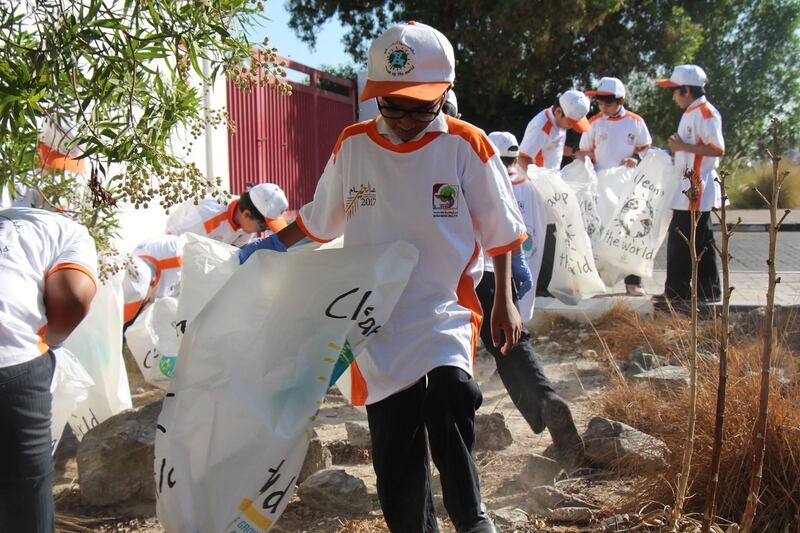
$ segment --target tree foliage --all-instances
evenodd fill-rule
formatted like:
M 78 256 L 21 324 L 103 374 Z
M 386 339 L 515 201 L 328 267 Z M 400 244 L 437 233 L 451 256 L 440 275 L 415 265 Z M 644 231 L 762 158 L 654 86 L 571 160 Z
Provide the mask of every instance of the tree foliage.
M 464 117 L 487 130 L 506 129 L 520 135 L 535 112 L 552 103 L 559 92 L 570 87 L 588 89 L 599 76 L 617 76 L 629 85 L 630 104 L 648 121 L 658 141 L 675 131 L 680 114 L 665 91 L 654 86 L 653 78 L 668 76 L 673 65 L 693 61 L 705 68 L 710 80 L 709 96 L 722 113 L 730 155 L 739 156 L 752 153 L 763 134 L 769 116 L 776 111 L 796 117 L 800 96 L 798 89 L 800 49 L 798 42 L 800 7 L 799 0 L 687 0 L 677 1 L 645 0 L 573 0 L 568 2 L 517 0 L 485 2 L 478 0 L 444 0 L 439 2 L 368 0 L 289 0 L 290 25 L 304 41 L 314 45 L 318 26 L 335 16 L 349 29 L 343 40 L 354 60 L 364 65 L 370 41 L 392 22 L 413 19 L 427 23 L 442 31 L 454 45 L 456 56 L 456 90 Z
M 189 198 L 218 193 L 219 180 L 207 177 L 173 150 L 171 138 L 179 125 L 199 136 L 207 122 L 228 126 L 224 111 L 203 109 L 203 84 L 226 74 L 242 87 L 269 83 L 285 89 L 281 76 L 286 74 L 275 63 L 275 50 L 265 46 L 258 54 L 244 36 L 244 30 L 262 16 L 263 4 L 242 0 L 29 0 L 0 3 L 0 140 L 0 187 L 30 186 L 59 203 L 72 192 L 82 192 L 82 198 L 68 198 L 76 217 L 96 229 L 99 215 L 108 220 L 103 225 L 100 246 L 115 228 L 113 203 L 122 199 L 142 207 L 158 198 L 166 206 Z M 69 177 L 40 173 L 36 154 L 37 134 L 46 120 L 62 125 L 71 140 L 62 152 L 79 146 L 92 169 L 88 187 L 76 187 Z

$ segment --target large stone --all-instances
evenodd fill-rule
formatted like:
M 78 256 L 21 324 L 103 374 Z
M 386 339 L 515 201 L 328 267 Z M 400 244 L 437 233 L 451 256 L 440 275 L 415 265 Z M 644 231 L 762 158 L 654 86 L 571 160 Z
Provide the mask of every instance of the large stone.
M 126 503 L 135 504 L 143 501 L 155 501 L 155 485 L 153 471 L 155 437 L 157 420 L 161 411 L 162 399 L 138 409 L 125 411 L 106 420 L 86 433 L 78 447 L 77 460 L 81 494 L 81 498 L 84 504 L 92 506 L 102 506 Z
M 304 482 L 299 485 L 297 492 L 299 497 L 303 503 L 314 509 L 322 511 L 355 516 L 363 515 L 369 512 L 372 506 L 365 483 L 360 479 L 350 475 L 340 469 L 325 469 L 317 472 L 309 476 Z
M 513 441 L 511 433 L 507 426 L 504 415 L 498 412 L 488 414 L 478 414 L 475 418 L 475 449 L 479 451 L 500 450 L 504 449 L 510 445 Z
M 623 423 L 600 417 L 593 417 L 590 421 L 586 431 L 583 436 L 587 458 L 594 463 L 602 467 L 613 468 L 617 467 L 655 469 L 665 467 L 668 453 L 667 445 L 660 440 Z
M 680 389 L 688 385 L 690 380 L 689 370 L 681 366 L 674 366 L 670 365 L 656 368 L 655 369 L 639 373 L 632 376 L 634 382 L 650 384 L 665 390 L 673 390 Z
M 350 444 L 356 447 L 364 449 L 371 449 L 371 437 L 368 424 L 364 422 L 349 422 L 345 422 L 345 427 L 347 435 L 347 439 Z
M 510 506 L 493 511 L 490 511 L 490 515 L 494 522 L 496 527 L 501 531 L 517 531 L 522 529 L 528 525 L 529 517 L 525 511 L 516 507 Z
M 309 445 L 303 465 L 299 474 L 297 482 L 301 483 L 315 472 L 326 469 L 331 467 L 333 463 L 331 452 L 324 446 L 315 433 L 309 443 Z
M 563 469 L 557 461 L 537 454 L 533 454 L 528 459 L 518 479 L 521 485 L 527 487 L 535 487 L 553 485 L 562 473 Z
M 552 509 L 546 514 L 551 520 L 560 522 L 579 523 L 585 523 L 591 521 L 594 515 L 593 510 L 586 507 L 561 507 L 559 508 Z

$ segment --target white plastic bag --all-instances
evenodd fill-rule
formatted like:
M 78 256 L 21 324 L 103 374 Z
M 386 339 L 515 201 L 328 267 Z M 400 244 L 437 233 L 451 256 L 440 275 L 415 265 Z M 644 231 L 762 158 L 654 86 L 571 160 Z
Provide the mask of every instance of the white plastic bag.
M 676 177 L 670 158 L 665 152 L 651 148 L 645 157 L 633 171 L 631 178 L 623 183 L 618 194 L 619 200 L 612 216 L 595 248 L 595 257 L 610 269 L 614 268 L 626 274 L 634 274 L 645 277 L 651 277 L 655 258 L 666 234 L 672 214 L 670 203 L 680 182 Z
M 177 325 L 177 318 L 178 300 L 174 298 L 159 298 L 147 307 L 126 331 L 125 336 L 129 348 L 145 380 L 149 383 L 162 389 L 166 389 L 174 370 L 181 338 L 181 333 Z
M 52 452 L 54 453 L 70 416 L 81 402 L 85 401 L 88 396 L 88 391 L 95 383 L 74 355 L 67 348 L 62 347 L 54 350 L 55 360 L 55 368 L 50 388 L 52 395 L 51 432 L 52 436 Z
M 544 169 L 531 164 L 528 169 L 528 175 L 537 191 L 541 196 L 548 211 L 548 219 L 556 222 L 556 244 L 552 278 L 547 289 L 555 297 L 566 304 L 575 305 L 582 300 L 605 292 L 605 287 L 597 271 L 592 251 L 591 242 L 584 225 L 580 208 L 572 188 L 564 182 L 558 170 Z
M 417 262 L 418 251 L 407 243 L 399 242 L 385 245 L 293 253 L 255 252 L 189 322 L 180 349 L 178 363 L 159 419 L 154 462 L 158 517 L 167 532 L 261 532 L 268 531 L 288 503 L 310 439 L 310 427 L 327 388 L 346 342 L 356 355 L 367 346 L 370 334 L 387 320 Z M 191 277 L 183 276 L 184 290 L 188 289 Z
M 598 177 L 588 156 L 582 160 L 577 159 L 568 165 L 561 169 L 561 176 L 564 182 L 570 186 L 578 203 L 586 232 L 594 245 L 603 230 L 603 222 L 598 212 L 597 199 Z
M 104 282 L 99 282 L 89 313 L 64 342 L 64 346 L 73 353 L 94 382 L 94 386 L 88 388 L 88 396 L 70 416 L 69 422 L 79 440 L 88 431 L 111 416 L 132 407 L 129 385 L 122 355 L 123 302 L 122 287 L 123 272 L 119 271 Z

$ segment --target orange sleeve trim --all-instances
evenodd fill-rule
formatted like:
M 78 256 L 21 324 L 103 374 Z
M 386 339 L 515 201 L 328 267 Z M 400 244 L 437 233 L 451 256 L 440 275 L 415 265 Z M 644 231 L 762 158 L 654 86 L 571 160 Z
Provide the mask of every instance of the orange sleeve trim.
M 370 123 L 374 122 L 376 119 L 357 123 L 347 127 L 341 132 L 333 149 L 332 153 L 334 157 L 334 162 L 335 162 L 342 145 L 346 139 L 355 135 L 367 133 Z
M 534 163 L 539 167 L 544 168 L 544 159 L 542 150 L 540 150 L 536 155 L 534 159 Z
M 309 238 L 314 241 L 322 244 L 330 242 L 334 239 L 325 240 L 315 236 L 308 230 L 303 221 L 299 213 L 295 219 L 295 222 L 303 233 Z
M 635 147 L 635 151 L 638 152 L 642 151 L 651 147 L 651 144 L 647 144 L 645 145 L 637 146 Z
M 514 250 L 524 243 L 528 236 L 527 233 L 522 233 L 519 237 L 510 243 L 506 245 L 490 249 L 486 251 L 486 255 L 490 257 L 494 257 Z
M 226 211 L 207 220 L 203 223 L 206 234 L 210 234 L 214 230 L 228 218 L 228 213 Z
M 722 148 L 712 143 L 710 143 L 707 145 L 711 148 L 721 156 L 725 155 L 725 150 Z
M 91 279 L 96 289 L 97 283 L 94 275 L 89 269 L 82 265 L 74 263 L 61 263 L 54 266 L 45 276 L 45 280 L 51 276 L 51 275 L 60 270 L 75 270 L 79 271 L 83 273 Z
M 491 143 L 482 131 L 469 123 L 447 116 L 445 117 L 449 133 L 460 137 L 467 141 L 484 164 L 496 153 Z
M 84 169 L 84 163 L 83 159 L 77 159 L 70 157 L 55 150 L 44 144 L 39 144 L 38 148 L 40 159 L 40 167 L 44 169 L 66 170 L 78 174 L 82 174 Z
M 368 390 L 366 381 L 358 366 L 356 361 L 353 361 L 350 366 L 351 382 L 351 403 L 355 406 L 364 406 L 368 395 Z

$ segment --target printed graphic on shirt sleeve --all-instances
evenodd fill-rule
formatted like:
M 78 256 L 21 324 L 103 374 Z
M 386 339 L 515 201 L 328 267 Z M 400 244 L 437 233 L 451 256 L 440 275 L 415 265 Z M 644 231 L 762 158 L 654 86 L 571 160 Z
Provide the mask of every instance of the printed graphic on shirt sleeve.
M 457 184 L 438 183 L 433 185 L 432 197 L 433 217 L 456 217 L 458 214 L 458 204 L 459 188 Z

